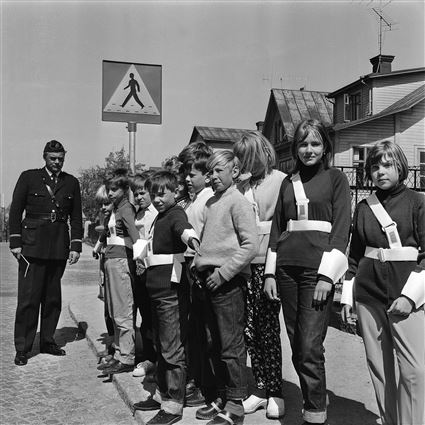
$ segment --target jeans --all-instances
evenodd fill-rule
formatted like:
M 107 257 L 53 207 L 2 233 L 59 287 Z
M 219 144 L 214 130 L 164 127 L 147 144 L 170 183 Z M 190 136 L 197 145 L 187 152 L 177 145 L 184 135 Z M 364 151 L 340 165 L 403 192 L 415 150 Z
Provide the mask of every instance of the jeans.
M 147 275 L 147 288 L 151 301 L 153 317 L 153 326 L 156 342 L 158 360 L 157 371 L 158 388 L 161 394 L 161 408 L 171 414 L 182 414 L 185 392 L 187 370 L 186 365 L 185 348 L 187 336 L 187 330 L 189 303 L 189 284 L 185 278 L 179 283 L 170 282 L 166 285 L 151 285 Z
M 333 296 L 333 290 L 324 306 L 320 308 L 312 306 L 313 297 L 317 279 L 317 270 L 293 266 L 278 266 L 276 275 L 286 328 L 292 351 L 292 361 L 299 378 L 304 402 L 303 416 L 305 421 L 316 423 L 323 423 L 326 419 L 326 386 L 324 348 L 323 344 L 326 334 L 332 306 Z
M 243 400 L 247 394 L 247 386 L 246 363 L 247 358 L 244 338 L 245 316 L 245 295 L 246 281 L 241 276 L 237 276 L 230 281 L 225 283 L 214 292 L 205 290 L 206 298 L 206 306 L 204 319 L 209 332 L 210 343 L 209 348 L 209 355 L 213 365 L 218 395 L 223 395 L 228 400 Z

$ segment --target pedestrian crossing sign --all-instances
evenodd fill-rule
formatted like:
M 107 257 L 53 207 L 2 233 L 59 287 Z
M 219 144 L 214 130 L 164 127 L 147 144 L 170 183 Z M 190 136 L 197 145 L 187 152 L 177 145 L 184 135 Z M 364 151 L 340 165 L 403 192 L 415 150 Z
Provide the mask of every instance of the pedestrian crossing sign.
M 162 118 L 161 109 L 162 111 L 162 66 L 158 65 L 152 65 L 110 61 L 103 60 L 103 67 L 102 92 L 102 121 L 130 122 L 156 124 L 161 124 Z

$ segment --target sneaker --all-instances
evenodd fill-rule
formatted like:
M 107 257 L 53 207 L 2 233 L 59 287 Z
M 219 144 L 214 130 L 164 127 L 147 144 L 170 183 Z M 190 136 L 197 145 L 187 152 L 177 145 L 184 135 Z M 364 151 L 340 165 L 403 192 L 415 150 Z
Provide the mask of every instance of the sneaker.
M 166 412 L 165 411 L 161 409 L 157 414 L 146 423 L 146 425 L 170 425 L 179 421 L 182 419 L 182 415 L 173 414 Z
M 279 397 L 269 397 L 268 399 L 266 411 L 266 417 L 269 419 L 277 419 L 285 415 L 285 408 L 284 399 Z
M 266 408 L 267 404 L 267 399 L 265 398 L 261 398 L 255 395 L 250 395 L 247 399 L 243 401 L 243 405 L 245 414 L 251 414 L 262 408 Z
M 155 364 L 148 360 L 145 360 L 145 361 L 138 363 L 132 374 L 135 377 L 143 377 L 155 371 L 156 367 Z
M 214 401 L 209 403 L 205 406 L 200 408 L 197 410 L 195 415 L 197 419 L 204 420 L 211 420 L 215 418 L 215 416 L 223 410 L 224 406 L 224 404 L 221 399 L 217 399 Z
M 186 393 L 185 400 L 185 406 L 188 407 L 192 407 L 201 406 L 201 405 L 205 404 L 205 398 L 202 394 L 200 390 L 200 389 L 195 387 L 190 393 Z

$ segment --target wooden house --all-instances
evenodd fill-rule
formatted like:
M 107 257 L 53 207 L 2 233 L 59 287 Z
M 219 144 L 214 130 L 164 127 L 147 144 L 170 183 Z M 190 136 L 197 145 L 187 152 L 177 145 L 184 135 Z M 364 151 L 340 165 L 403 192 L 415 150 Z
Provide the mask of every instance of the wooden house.
M 327 93 L 315 91 L 280 89 L 272 89 L 271 92 L 262 131 L 274 146 L 278 157 L 278 168 L 284 172 L 288 172 L 292 166 L 292 157 L 290 151 L 290 147 L 295 129 L 300 122 L 305 119 L 317 119 L 323 122 L 325 126 L 331 128 L 333 121 L 333 103 L 326 97 Z
M 229 128 L 218 127 L 200 126 L 195 126 L 192 133 L 189 143 L 194 143 L 202 141 L 214 149 L 228 149 L 232 150 L 233 144 L 241 138 L 242 134 L 246 131 L 252 131 L 252 130 Z
M 394 56 L 384 55 L 379 55 L 369 60 L 372 64 L 372 73 L 362 76 L 355 81 L 326 95 L 334 103 L 333 114 L 333 135 L 335 147 L 334 162 L 335 166 L 362 168 L 369 148 L 379 140 L 391 140 L 400 145 L 405 153 L 410 167 L 417 167 L 419 171 L 414 179 L 419 182 L 411 182 L 416 188 L 417 184 L 424 190 L 425 158 L 425 68 L 418 68 L 395 71 L 390 70 Z

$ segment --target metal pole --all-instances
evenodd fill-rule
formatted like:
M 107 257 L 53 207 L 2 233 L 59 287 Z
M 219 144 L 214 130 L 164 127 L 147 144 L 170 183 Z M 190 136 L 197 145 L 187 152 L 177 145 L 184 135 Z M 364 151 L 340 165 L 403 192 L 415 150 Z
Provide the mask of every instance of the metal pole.
M 135 172 L 135 135 L 136 133 L 137 123 L 133 122 L 129 122 L 127 128 L 128 128 L 129 136 L 129 151 L 130 169 L 133 175 Z

